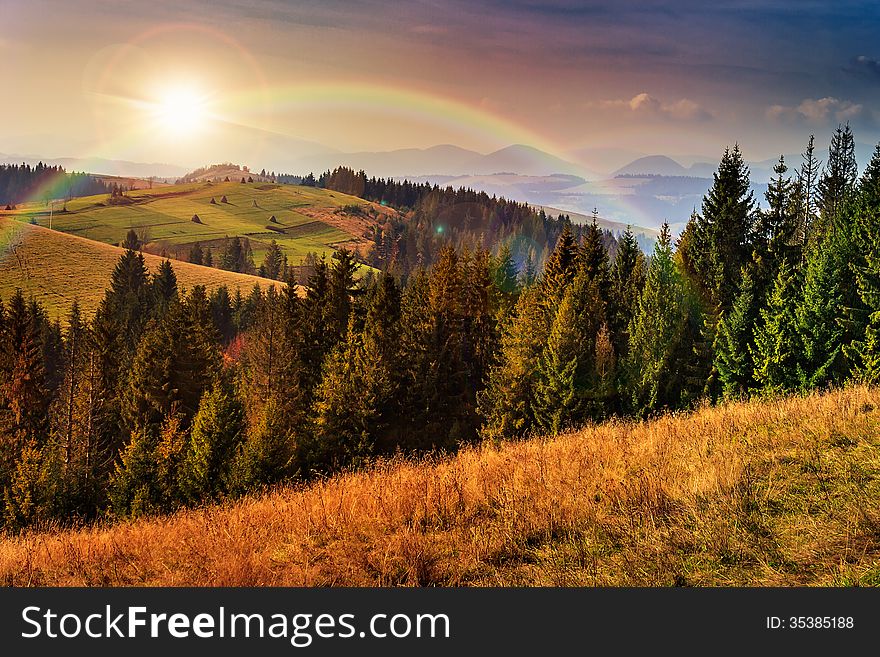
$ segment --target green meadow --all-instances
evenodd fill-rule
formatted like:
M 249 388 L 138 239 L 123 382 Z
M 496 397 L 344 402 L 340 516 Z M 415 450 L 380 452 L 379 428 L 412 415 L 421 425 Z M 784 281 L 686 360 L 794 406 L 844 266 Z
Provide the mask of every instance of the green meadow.
M 336 192 L 309 187 L 263 183 L 217 183 L 201 182 L 126 192 L 122 203 L 112 204 L 109 194 L 71 199 L 63 212 L 61 202 L 55 201 L 50 226 L 56 230 L 108 244 L 119 244 L 131 228 L 147 239 L 147 250 L 159 254 L 164 249 L 173 253 L 198 242 L 217 251 L 225 237 L 241 236 L 249 239 L 257 266 L 274 238 L 292 263 L 296 264 L 310 252 L 329 254 L 338 245 L 360 241 L 362 225 L 345 211 L 346 206 L 370 207 L 364 200 Z M 14 212 L 0 213 L 48 227 L 51 213 L 44 202 L 19 206 Z

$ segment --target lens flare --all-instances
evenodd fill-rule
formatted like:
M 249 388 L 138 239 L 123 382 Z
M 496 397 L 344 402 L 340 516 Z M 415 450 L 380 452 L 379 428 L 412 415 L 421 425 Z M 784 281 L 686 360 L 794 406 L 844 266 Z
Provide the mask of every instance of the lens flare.
M 190 88 L 182 86 L 168 89 L 162 92 L 160 97 L 153 107 L 153 114 L 159 128 L 166 134 L 175 137 L 181 137 L 192 136 L 200 130 L 209 117 L 206 106 L 206 99 L 198 92 Z

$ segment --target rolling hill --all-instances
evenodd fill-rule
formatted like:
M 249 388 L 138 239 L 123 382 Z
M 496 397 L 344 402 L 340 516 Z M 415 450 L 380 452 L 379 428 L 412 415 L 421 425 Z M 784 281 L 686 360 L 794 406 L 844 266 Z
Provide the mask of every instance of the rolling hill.
M 26 295 L 32 295 L 43 304 L 52 317 L 64 317 L 74 300 L 78 301 L 83 311 L 89 316 L 94 312 L 103 296 L 113 270 L 123 250 L 117 247 L 38 226 L 25 224 L 8 217 L 0 217 L 0 298 L 7 300 L 16 288 L 21 288 Z M 266 279 L 178 261 L 174 261 L 173 265 L 180 287 L 190 288 L 196 285 L 205 285 L 209 290 L 225 284 L 232 292 L 239 288 L 245 295 L 258 283 L 264 290 L 270 284 L 281 284 Z M 156 270 L 162 259 L 157 255 L 145 254 L 146 263 L 151 272 Z
M 112 199 L 107 195 L 78 198 L 67 202 L 63 210 L 51 212 L 41 203 L 20 206 L 14 211 L 0 213 L 24 221 L 33 221 L 40 225 L 107 244 L 120 244 L 130 229 L 135 229 L 143 238 L 146 251 L 184 259 L 192 244 L 200 242 L 203 248 L 218 252 L 225 237 L 248 237 L 255 263 L 259 265 L 272 239 L 277 242 L 292 265 L 298 264 L 308 252 L 327 253 L 341 246 L 357 249 L 365 245 L 364 233 L 370 225 L 369 215 L 391 210 L 355 197 L 322 189 L 258 182 L 244 183 L 236 182 L 220 183 L 200 182 L 130 191 L 121 199 Z
M 49 530 L 0 539 L 0 583 L 9 586 L 280 586 L 462 586 L 510 586 L 877 585 L 880 581 L 880 390 L 856 387 L 822 394 L 724 405 L 640 423 L 616 421 L 549 438 L 467 448 L 453 457 L 377 463 L 373 468 L 236 502 L 131 522 L 73 530 Z

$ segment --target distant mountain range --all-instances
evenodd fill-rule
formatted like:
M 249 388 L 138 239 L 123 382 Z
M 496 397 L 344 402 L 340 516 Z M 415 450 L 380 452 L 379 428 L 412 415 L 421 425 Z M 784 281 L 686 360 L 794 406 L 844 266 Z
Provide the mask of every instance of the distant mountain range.
M 368 175 L 472 188 L 507 198 L 589 217 L 595 207 L 603 219 L 618 224 L 655 229 L 668 220 L 675 230 L 681 229 L 710 186 L 717 160 L 688 157 L 689 167 L 664 154 L 645 155 L 622 149 L 580 149 L 569 156 L 586 166 L 530 146 L 516 144 L 485 154 L 452 145 L 382 151 L 337 152 L 312 142 L 260 133 L 262 161 L 243 161 L 254 171 L 265 170 L 298 175 L 315 174 L 343 165 L 366 171 Z M 108 175 L 178 179 L 188 171 L 174 164 L 155 163 L 151 164 L 111 159 L 55 158 L 0 154 L 0 163 L 43 162 L 62 165 L 67 169 Z M 761 202 L 777 158 L 748 162 L 751 174 L 752 190 L 757 201 Z M 857 143 L 857 157 L 861 167 L 867 163 L 873 147 Z M 797 153 L 784 156 L 792 172 L 801 164 L 801 155 Z M 602 164 L 626 162 L 613 170 L 596 172 L 596 167 Z M 251 130 L 241 138 L 255 136 Z M 824 160 L 821 147 L 817 155 Z
M 484 175 L 500 173 L 511 173 L 530 176 L 543 176 L 555 174 L 581 174 L 581 167 L 564 159 L 529 146 L 517 144 L 486 154 L 450 145 L 440 145 L 423 149 L 412 148 L 380 152 L 369 151 L 349 153 L 312 154 L 290 160 L 285 169 L 289 173 L 318 173 L 342 165 L 358 170 L 362 169 L 372 176 L 400 178 L 433 175 L 459 176 L 464 175 Z
M 638 158 L 613 172 L 610 177 L 626 175 L 647 175 L 704 177 L 711 178 L 716 165 L 701 162 L 695 163 L 689 167 L 685 167 L 673 159 L 664 155 L 654 155 Z
M 34 166 L 39 162 L 52 166 L 60 166 L 70 172 L 76 171 L 113 176 L 147 178 L 153 176 L 159 178 L 176 178 L 185 174 L 189 169 L 178 165 L 162 163 L 147 163 L 97 158 L 60 157 L 48 158 L 32 155 L 4 154 L 0 152 L 0 164 L 17 164 L 26 163 Z

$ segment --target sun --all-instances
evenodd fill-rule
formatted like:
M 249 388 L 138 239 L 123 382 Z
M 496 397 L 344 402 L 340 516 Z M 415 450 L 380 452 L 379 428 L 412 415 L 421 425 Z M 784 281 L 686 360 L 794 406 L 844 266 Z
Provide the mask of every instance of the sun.
M 208 118 L 205 99 L 197 90 L 184 86 L 165 89 L 160 95 L 154 107 L 155 111 L 155 118 L 161 129 L 168 134 L 177 137 L 192 135 L 200 130 Z

